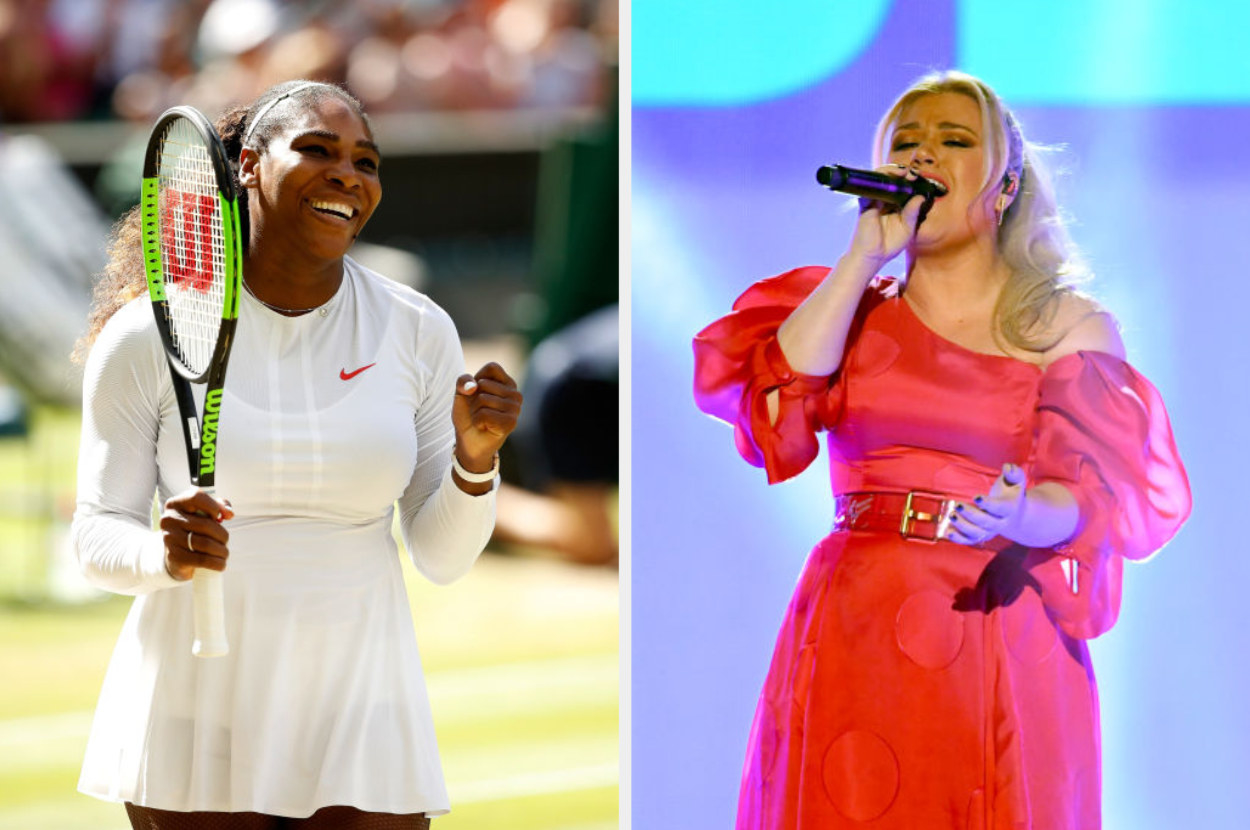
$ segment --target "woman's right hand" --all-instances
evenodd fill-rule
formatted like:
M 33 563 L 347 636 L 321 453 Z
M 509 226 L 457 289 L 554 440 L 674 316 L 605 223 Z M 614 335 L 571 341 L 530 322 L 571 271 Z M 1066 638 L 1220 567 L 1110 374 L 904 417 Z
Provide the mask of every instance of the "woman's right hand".
M 903 250 L 915 233 L 919 215 L 924 203 L 924 197 L 915 196 L 901 209 L 891 204 L 860 198 L 860 214 L 852 239 L 849 253 L 874 264 L 874 272 Z M 876 172 L 902 177 L 908 170 L 904 165 L 887 164 L 877 168 Z
M 777 330 L 777 341 L 783 356 L 796 373 L 818 376 L 832 375 L 841 364 L 847 336 L 866 289 L 882 267 L 905 247 L 914 234 L 924 199 L 914 196 L 901 210 L 873 201 L 861 202 L 861 213 L 848 251 L 815 290 L 790 314 Z M 774 424 L 779 413 L 777 392 L 767 396 L 770 418 Z M 877 170 L 893 175 L 903 172 L 898 165 L 887 165 Z
M 170 575 L 181 581 L 190 580 L 196 568 L 224 571 L 229 553 L 228 547 L 229 533 L 221 522 L 233 518 L 234 514 L 228 500 L 218 500 L 200 488 L 191 488 L 166 500 L 159 524 L 165 549 L 165 566 Z

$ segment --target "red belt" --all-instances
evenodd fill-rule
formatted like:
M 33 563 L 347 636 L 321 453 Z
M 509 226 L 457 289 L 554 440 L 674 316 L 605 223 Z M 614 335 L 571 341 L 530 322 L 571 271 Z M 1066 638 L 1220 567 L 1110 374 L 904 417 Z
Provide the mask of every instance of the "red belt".
M 954 510 L 960 499 L 943 494 L 918 491 L 903 492 L 862 491 L 842 494 L 835 497 L 835 516 L 832 531 L 897 531 L 903 538 L 932 543 L 944 537 Z

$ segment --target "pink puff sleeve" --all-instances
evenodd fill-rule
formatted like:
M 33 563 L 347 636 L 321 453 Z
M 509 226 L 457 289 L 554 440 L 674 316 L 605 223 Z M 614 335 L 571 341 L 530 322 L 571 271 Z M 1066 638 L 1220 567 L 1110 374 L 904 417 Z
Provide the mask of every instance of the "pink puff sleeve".
M 1054 481 L 1067 486 L 1080 506 L 1078 529 L 1035 574 L 1041 577 L 1044 601 L 1061 627 L 1072 636 L 1090 639 L 1108 630 L 1118 617 L 1123 559 L 1144 559 L 1171 540 L 1191 511 L 1191 496 L 1188 480 L 1173 439 L 1171 427 L 1160 396 L 1150 382 L 1117 357 L 1101 352 L 1080 352 L 1057 360 L 1047 370 L 1041 382 L 1031 482 Z
M 802 472 L 819 453 L 816 433 L 821 430 L 833 384 L 831 377 L 803 375 L 792 370 L 775 339 L 778 328 L 828 274 L 829 268 L 812 266 L 797 269 L 753 284 L 734 304 L 732 312 L 699 332 L 693 342 L 695 362 L 694 396 L 699 409 L 734 426 L 737 450 L 749 463 L 766 469 L 769 483 L 781 482 Z M 774 390 L 778 392 L 778 415 L 774 424 L 769 418 L 767 395 Z

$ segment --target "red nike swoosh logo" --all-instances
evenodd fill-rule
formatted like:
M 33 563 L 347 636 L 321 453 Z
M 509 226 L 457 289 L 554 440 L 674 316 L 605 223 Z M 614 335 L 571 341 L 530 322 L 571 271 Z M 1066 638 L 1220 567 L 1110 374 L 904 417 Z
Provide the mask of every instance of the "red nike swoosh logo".
M 376 365 L 376 363 L 372 363 L 348 373 L 345 369 L 340 369 L 340 376 L 341 380 L 346 381 L 351 379 L 368 369 Z

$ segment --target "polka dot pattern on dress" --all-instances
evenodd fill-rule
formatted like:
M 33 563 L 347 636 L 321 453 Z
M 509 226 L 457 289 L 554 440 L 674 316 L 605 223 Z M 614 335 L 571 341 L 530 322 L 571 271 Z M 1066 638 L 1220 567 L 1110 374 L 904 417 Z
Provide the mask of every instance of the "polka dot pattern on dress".
M 1002 610 L 1003 635 L 1010 652 L 1015 659 L 1026 665 L 1035 665 L 1042 662 L 1052 654 L 1058 643 L 1058 636 L 1043 607 L 1040 599 L 1032 591 L 1025 591 L 1016 602 Z
M 887 742 L 877 735 L 867 730 L 852 730 L 842 734 L 832 742 L 824 755 L 821 772 L 825 793 L 838 812 L 851 820 L 864 822 L 873 820 L 885 814 L 893 804 L 898 794 L 900 775 L 899 763 L 893 750 Z
M 921 591 L 910 596 L 900 606 L 896 619 L 896 639 L 899 649 L 919 666 L 929 669 L 943 669 L 956 659 L 963 645 L 965 621 L 963 615 L 953 609 L 951 598 L 937 591 Z

